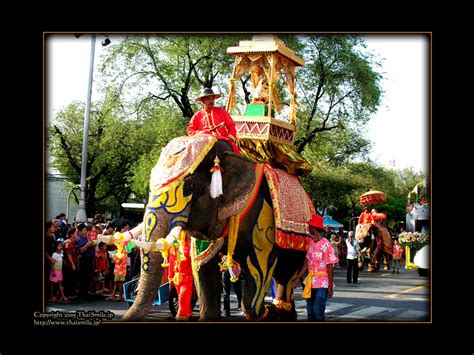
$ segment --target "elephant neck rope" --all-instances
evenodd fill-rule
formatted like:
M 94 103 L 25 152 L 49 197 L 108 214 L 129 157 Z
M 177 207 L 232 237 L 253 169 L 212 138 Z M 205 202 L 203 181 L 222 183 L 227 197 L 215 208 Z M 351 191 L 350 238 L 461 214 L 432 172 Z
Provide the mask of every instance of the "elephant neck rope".
M 207 241 L 199 240 L 192 238 L 192 246 L 191 250 L 192 252 L 193 268 L 199 271 L 200 266 L 206 264 L 217 252 L 222 246 L 225 237 L 232 232 L 236 236 L 229 238 L 228 245 L 232 249 L 228 248 L 228 254 L 234 250 L 236 242 L 236 238 L 238 233 L 238 227 L 239 223 L 246 215 L 255 201 L 264 175 L 264 169 L 265 165 L 256 163 L 254 166 L 255 174 L 256 178 L 255 183 L 247 199 L 245 207 L 242 213 L 239 214 L 232 217 L 220 237 L 216 240 L 211 242 Z M 227 265 L 231 265 L 232 261 L 232 258 L 228 259 Z M 233 241 L 232 246 L 231 243 L 231 238 Z M 230 228 L 234 229 L 231 232 Z

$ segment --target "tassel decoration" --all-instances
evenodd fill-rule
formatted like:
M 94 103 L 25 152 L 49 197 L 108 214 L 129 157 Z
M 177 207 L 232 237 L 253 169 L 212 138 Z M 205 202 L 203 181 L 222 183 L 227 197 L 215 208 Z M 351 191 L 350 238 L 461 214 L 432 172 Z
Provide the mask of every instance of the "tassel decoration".
M 212 178 L 210 188 L 210 193 L 212 198 L 214 198 L 214 199 L 223 194 L 222 183 L 222 176 L 221 172 L 223 172 L 223 169 L 219 166 L 220 161 L 217 155 L 216 156 L 214 160 L 214 166 L 209 170 L 212 174 Z
M 164 249 L 166 250 L 161 251 L 161 253 L 164 259 L 162 264 L 160 265 L 163 267 L 167 267 L 169 266 L 168 255 L 168 249 Z
M 233 216 L 230 218 L 229 225 L 228 245 L 227 262 L 227 268 L 231 268 L 233 264 L 233 255 L 237 239 L 238 232 L 240 219 L 240 213 L 239 215 Z
M 185 244 L 186 238 L 186 231 L 182 230 L 181 230 L 179 238 L 179 259 L 177 260 L 184 261 L 186 260 L 186 257 L 184 251 Z

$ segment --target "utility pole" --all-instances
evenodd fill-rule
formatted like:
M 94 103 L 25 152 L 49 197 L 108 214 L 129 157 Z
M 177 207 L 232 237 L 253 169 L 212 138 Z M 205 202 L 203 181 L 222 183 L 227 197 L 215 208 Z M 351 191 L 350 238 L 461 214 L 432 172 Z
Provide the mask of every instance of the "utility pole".
M 94 33 L 91 37 L 91 50 L 90 59 L 89 78 L 84 122 L 82 156 L 81 168 L 80 191 L 81 189 L 79 204 L 76 216 L 76 222 L 87 222 L 86 205 L 86 187 L 87 165 L 88 155 L 87 151 L 88 147 L 88 137 L 89 125 L 90 111 L 92 90 L 93 78 L 94 63 L 95 49 L 96 35 Z

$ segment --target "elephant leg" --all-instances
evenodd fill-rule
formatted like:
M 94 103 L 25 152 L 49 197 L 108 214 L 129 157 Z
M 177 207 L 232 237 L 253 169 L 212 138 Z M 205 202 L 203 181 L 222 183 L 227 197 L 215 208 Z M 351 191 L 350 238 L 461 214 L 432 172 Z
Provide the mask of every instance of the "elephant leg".
M 305 256 L 305 252 L 301 251 L 282 249 L 279 254 L 279 262 L 275 268 L 274 277 L 278 284 L 277 291 L 273 303 L 278 311 L 278 320 L 283 321 L 294 321 L 297 319 L 297 315 L 295 307 L 294 294 L 294 290 L 292 286 L 298 272 L 304 264 Z
M 266 292 L 271 282 L 274 269 L 277 263 L 277 250 L 275 244 L 275 234 L 273 208 L 264 200 L 263 201 L 259 214 L 252 230 L 252 240 L 253 248 L 250 249 L 246 262 L 245 287 L 242 301 L 247 320 L 260 320 L 266 317 L 268 310 L 264 305 L 264 300 Z
M 200 267 L 197 280 L 194 280 L 198 283 L 200 311 L 200 321 L 217 321 L 221 319 L 221 293 L 222 289 L 221 280 L 221 273 L 218 265 L 219 259 L 217 255 L 208 262 Z

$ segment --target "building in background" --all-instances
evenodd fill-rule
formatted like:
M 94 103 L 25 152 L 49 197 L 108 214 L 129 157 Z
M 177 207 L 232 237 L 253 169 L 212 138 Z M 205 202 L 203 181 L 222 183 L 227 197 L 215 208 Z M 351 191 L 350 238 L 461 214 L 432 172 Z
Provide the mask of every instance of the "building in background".
M 72 185 L 67 178 L 49 165 L 46 168 L 44 176 L 44 214 L 45 222 L 50 220 L 61 213 L 65 213 L 67 216 L 69 224 L 74 221 L 77 212 L 78 204 L 78 199 L 74 196 L 74 192 L 78 195 L 79 190 L 75 191 L 71 194 Z M 69 211 L 68 210 L 68 205 L 67 201 L 70 194 Z

